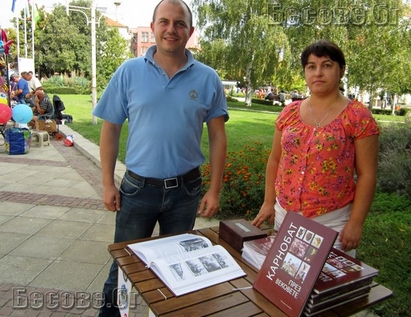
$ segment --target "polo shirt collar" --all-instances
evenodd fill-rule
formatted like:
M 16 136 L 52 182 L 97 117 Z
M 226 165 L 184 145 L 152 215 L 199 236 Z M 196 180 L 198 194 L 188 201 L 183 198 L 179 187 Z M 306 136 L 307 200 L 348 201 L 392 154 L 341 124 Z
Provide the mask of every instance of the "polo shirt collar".
M 144 56 L 145 61 L 148 61 L 154 65 L 156 65 L 155 61 L 154 60 L 154 53 L 155 53 L 157 49 L 157 45 L 152 45 L 154 46 L 149 47 Z M 186 69 L 190 67 L 194 64 L 194 58 L 191 52 L 187 49 L 185 49 L 185 53 L 188 59 L 183 69 L 185 70 Z

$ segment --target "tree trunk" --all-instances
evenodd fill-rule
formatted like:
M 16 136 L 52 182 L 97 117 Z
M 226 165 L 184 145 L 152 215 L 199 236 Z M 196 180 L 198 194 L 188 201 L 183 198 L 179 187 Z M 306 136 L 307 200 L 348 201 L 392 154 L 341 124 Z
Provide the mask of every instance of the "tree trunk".
M 252 92 L 253 88 L 251 84 L 251 76 L 252 62 L 251 62 L 247 64 L 245 77 L 246 95 L 245 99 L 245 103 L 247 107 L 251 107 L 252 103 Z

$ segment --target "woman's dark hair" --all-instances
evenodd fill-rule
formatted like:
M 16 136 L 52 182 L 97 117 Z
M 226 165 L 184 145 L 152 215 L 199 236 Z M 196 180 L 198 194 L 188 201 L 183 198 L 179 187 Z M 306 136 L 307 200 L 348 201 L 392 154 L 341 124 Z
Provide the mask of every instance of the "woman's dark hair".
M 305 48 L 301 55 L 301 62 L 303 69 L 304 69 L 308 62 L 308 57 L 312 54 L 318 57 L 328 56 L 332 61 L 338 62 L 341 69 L 346 65 L 344 54 L 338 46 L 332 42 L 327 40 L 320 40 L 313 43 Z

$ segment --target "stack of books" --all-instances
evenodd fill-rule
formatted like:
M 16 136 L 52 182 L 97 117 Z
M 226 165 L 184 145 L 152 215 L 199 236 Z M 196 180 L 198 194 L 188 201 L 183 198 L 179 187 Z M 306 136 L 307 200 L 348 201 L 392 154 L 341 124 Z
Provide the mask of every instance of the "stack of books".
M 309 317 L 317 315 L 327 310 L 341 306 L 363 297 L 367 297 L 371 289 L 375 283 L 373 280 L 378 274 L 378 270 L 367 265 L 361 261 L 350 256 L 339 250 L 332 247 L 312 290 L 301 314 Z M 242 253 L 242 258 L 260 270 L 275 240 L 276 236 L 272 235 L 264 238 L 244 242 Z M 309 264 L 315 256 L 315 248 L 310 248 L 302 259 L 304 262 Z
M 367 297 L 373 285 L 373 278 L 379 274 L 378 270 L 367 265 L 361 261 L 352 257 L 337 249 L 333 248 L 332 249 L 316 283 L 305 308 L 305 316 L 313 316 L 325 311 L 348 303 L 363 297 Z
M 243 244 L 242 254 L 242 258 L 260 270 L 262 264 L 264 261 L 272 245 L 276 235 L 274 234 L 263 238 L 246 241 Z

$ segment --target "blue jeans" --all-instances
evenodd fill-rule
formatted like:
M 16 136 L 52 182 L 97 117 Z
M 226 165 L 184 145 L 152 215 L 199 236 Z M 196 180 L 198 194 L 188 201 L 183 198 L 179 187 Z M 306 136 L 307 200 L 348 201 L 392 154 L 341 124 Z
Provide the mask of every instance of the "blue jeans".
M 126 173 L 123 179 L 120 187 L 121 203 L 121 210 L 117 212 L 114 242 L 117 243 L 137 239 L 151 237 L 155 226 L 158 220 L 160 228 L 159 235 L 170 234 L 176 234 L 191 230 L 194 226 L 201 192 L 201 187 L 202 181 L 201 177 L 183 184 L 177 188 L 167 189 L 146 184 L 142 181 L 136 180 Z M 109 275 L 104 285 L 104 302 L 99 313 L 99 317 L 108 316 L 120 316 L 117 304 L 117 280 L 118 268 L 117 264 L 113 260 Z

